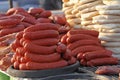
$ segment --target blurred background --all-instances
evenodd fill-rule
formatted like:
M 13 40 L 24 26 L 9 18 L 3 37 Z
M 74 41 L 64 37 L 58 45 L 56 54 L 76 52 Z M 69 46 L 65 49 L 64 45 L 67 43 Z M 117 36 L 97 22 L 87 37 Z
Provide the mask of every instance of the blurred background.
M 32 7 L 32 8 L 36 7 L 40 7 L 43 8 L 47 10 L 58 10 L 62 9 L 62 0 L 12 0 L 13 2 L 13 7 L 21 7 L 27 10 Z M 9 6 L 9 0 L 0 0 L 0 12 L 6 12 L 9 8 L 10 4 Z

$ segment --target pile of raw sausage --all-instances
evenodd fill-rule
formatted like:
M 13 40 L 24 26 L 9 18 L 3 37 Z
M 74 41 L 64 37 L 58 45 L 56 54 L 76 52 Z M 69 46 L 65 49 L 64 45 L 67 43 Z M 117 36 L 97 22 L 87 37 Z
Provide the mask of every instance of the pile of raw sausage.
M 66 26 L 69 26 L 67 22 L 66 21 L 65 17 L 61 15 L 62 16 L 58 15 L 52 16 L 53 14 L 52 15 L 51 11 L 44 10 L 43 8 L 32 8 L 28 10 L 29 11 L 22 9 L 24 8 L 16 7 L 18 8 L 13 8 L 9 9 L 6 13 L 0 13 L 0 58 L 1 56 L 0 60 L 0 64 L 1 62 L 0 67 L 1 65 L 0 69 L 4 70 L 9 66 L 11 65 L 7 64 L 9 65 L 5 65 L 8 63 L 5 61 L 9 61 L 10 63 L 10 59 L 4 58 L 6 54 L 8 54 L 12 52 L 13 53 L 14 53 L 11 49 L 10 44 L 15 40 L 16 42 L 15 37 L 16 33 L 20 32 L 21 33 L 20 31 L 22 31 L 26 28 L 36 24 L 42 23 L 46 23 L 48 25 L 47 23 L 52 23 L 58 25 L 59 37 L 64 35 L 69 29 L 66 28 Z M 52 41 L 51 40 L 53 40 L 54 44 L 56 43 L 56 39 L 52 39 L 51 38 L 50 41 L 48 40 L 47 39 L 48 43 Z M 11 58 L 13 57 L 11 56 L 10 56 Z M 3 66 L 5 67 L 2 67 Z
M 69 51 L 64 44 L 60 43 L 58 43 L 59 41 L 59 37 L 58 26 L 57 24 L 49 23 L 40 23 L 35 25 L 34 25 L 27 28 L 22 32 L 18 33 L 16 36 L 16 40 L 14 42 L 11 46 L 15 53 L 12 59 L 13 64 L 15 69 L 26 70 L 49 69 L 63 67 L 69 65 L 67 64 L 71 64 L 75 63 L 76 61 L 76 59 L 71 56 L 69 56 Z M 66 55 L 65 57 L 63 56 Z M 72 58 L 72 62 L 71 60 Z M 74 59 L 74 62 L 73 61 Z
M 112 52 L 108 50 L 107 50 L 101 46 L 100 40 L 98 38 L 99 32 L 93 30 L 89 30 L 77 29 L 76 30 L 75 29 L 68 31 L 68 33 L 64 36 L 62 37 L 61 42 L 67 45 L 67 48 L 71 50 L 72 51 L 71 55 L 77 57 L 77 58 L 80 62 L 82 65 L 89 66 L 97 66 L 102 65 L 117 64 L 118 62 L 117 58 L 112 57 Z
M 22 21 L 23 16 L 15 14 L 15 15 L 6 16 L 0 17 L 0 37 L 2 37 L 6 35 L 18 32 L 24 30 L 25 27 L 23 27 L 25 26 L 19 23 Z

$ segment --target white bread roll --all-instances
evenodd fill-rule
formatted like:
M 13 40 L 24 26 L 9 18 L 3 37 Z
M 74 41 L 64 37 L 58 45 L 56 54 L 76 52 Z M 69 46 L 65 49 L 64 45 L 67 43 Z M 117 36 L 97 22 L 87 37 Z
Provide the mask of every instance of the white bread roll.
M 110 33 L 120 33 L 120 28 L 115 28 L 111 29 L 98 29 L 99 32 Z
M 107 20 L 103 19 L 95 20 L 95 18 L 92 22 L 92 23 L 97 24 L 110 24 L 114 23 L 112 24 L 120 23 L 120 18 L 118 19 L 109 19 Z
M 92 25 L 92 23 L 93 25 L 92 20 L 87 20 L 89 21 L 83 21 L 82 20 L 81 25 L 87 26 L 88 25 Z
M 107 47 L 105 48 L 113 52 L 113 54 L 120 54 L 120 47 Z
M 94 2 L 95 0 L 80 0 L 81 6 L 82 4 L 87 4 L 87 3 Z M 96 1 L 97 1 L 97 0 Z
M 103 0 L 103 3 L 107 5 L 111 5 L 118 4 L 119 5 L 120 4 L 120 0 Z
M 99 36 L 104 36 L 114 38 L 119 38 L 120 37 L 120 33 L 105 33 L 101 32 L 100 31 Z
M 92 12 L 96 11 L 96 7 L 94 6 L 92 7 L 91 7 L 84 9 L 80 11 L 82 14 Z
M 95 16 L 91 19 L 95 20 L 99 20 L 103 19 L 107 20 L 114 19 L 120 19 L 120 16 L 112 15 L 98 15 L 96 16 Z
M 102 1 L 100 0 L 94 0 L 94 2 L 91 2 L 86 4 L 80 5 L 77 9 L 81 11 L 81 10 L 92 7 L 98 5 L 102 4 Z
M 120 16 L 120 10 L 99 10 L 99 12 L 98 10 L 99 14 L 104 15 L 116 15 Z
M 102 41 L 115 41 L 119 42 L 120 40 L 120 38 L 118 38 L 120 37 L 116 38 L 105 36 L 100 36 L 99 34 L 99 39 Z
M 96 29 L 111 29 L 120 28 L 120 22 L 119 24 L 115 23 L 117 24 L 108 24 L 96 25 L 98 24 L 92 26 Z
M 102 45 L 106 47 L 120 47 L 120 42 L 107 42 L 103 41 L 105 42 L 101 42 Z
M 99 14 L 98 11 L 95 11 L 93 12 L 82 14 L 81 13 L 81 18 L 88 20 L 93 19 L 91 18 Z
M 96 10 L 99 10 L 97 11 L 102 10 L 120 10 L 120 5 L 98 5 L 97 7 L 96 5 Z

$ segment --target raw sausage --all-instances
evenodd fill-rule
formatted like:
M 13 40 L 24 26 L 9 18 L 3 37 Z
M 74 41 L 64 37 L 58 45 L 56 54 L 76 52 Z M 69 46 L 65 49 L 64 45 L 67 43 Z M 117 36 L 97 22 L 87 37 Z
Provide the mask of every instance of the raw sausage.
M 76 63 L 77 59 L 75 57 L 71 57 L 71 58 L 72 59 L 68 60 L 68 64 L 70 65 Z
M 65 44 L 59 43 L 58 44 L 58 45 L 56 49 L 57 52 L 60 53 L 65 53 L 67 48 Z
M 23 22 L 26 22 L 30 24 L 34 24 L 33 25 L 37 23 L 36 19 L 31 17 L 25 17 L 23 20 Z
M 6 29 L 2 29 L 0 32 L 0 36 L 3 36 L 14 33 L 24 30 L 25 27 L 22 25 L 18 25 L 15 27 Z
M 36 14 L 39 14 L 45 10 L 42 8 L 32 8 L 28 10 L 28 13 L 34 16 L 36 16 Z
M 59 43 L 58 39 L 54 38 L 47 38 L 43 39 L 33 40 L 30 41 L 34 44 L 35 44 L 43 46 L 48 46 L 57 45 L 58 41 Z
M 27 50 L 22 47 L 17 47 L 16 49 L 16 53 L 17 53 L 22 56 L 24 56 L 24 55 L 26 51 Z
M 57 61 L 61 59 L 61 55 L 59 53 L 55 53 L 47 55 L 36 54 L 34 53 L 26 52 L 24 56 L 26 58 L 30 60 L 31 61 L 38 62 L 42 63 L 53 62 Z
M 101 41 L 97 38 L 89 35 L 83 34 L 77 34 L 75 35 L 70 35 L 67 39 L 67 43 L 71 43 L 79 40 L 83 40 L 88 39 L 95 40 L 99 42 Z
M 88 40 L 79 40 L 72 43 L 68 44 L 67 49 L 68 47 L 71 51 L 72 50 L 76 48 L 81 46 L 92 45 L 101 46 L 101 45 L 98 41 L 94 40 L 86 39 Z
M 26 11 L 22 8 L 18 7 L 13 7 L 15 8 L 10 8 L 6 13 L 7 15 L 11 15 L 15 13 L 17 11 L 21 12 L 25 12 Z
M 18 46 L 13 42 L 14 43 L 10 44 L 10 46 L 15 53 L 16 49 Z
M 8 18 L 6 19 L 0 19 L 0 28 L 11 28 L 15 26 L 21 22 L 21 20 L 19 19 L 12 19 Z
M 114 65 L 118 64 L 118 59 L 113 57 L 108 57 L 104 58 L 99 58 L 93 59 L 87 62 L 87 65 L 90 66 L 95 66 L 108 65 Z
M 27 62 L 26 65 L 29 70 L 38 70 L 41 69 L 39 70 L 48 69 L 53 69 L 63 67 L 68 65 L 68 62 L 64 60 L 59 60 L 59 61 L 48 63 L 43 63 L 31 62 Z
M 105 49 L 103 47 L 91 45 L 86 45 L 88 46 L 81 46 L 73 50 L 72 49 L 72 54 L 73 56 L 77 56 L 78 53 L 82 53 L 94 51 L 101 50 Z
M 18 32 L 16 35 L 16 37 L 19 41 L 23 36 L 23 31 Z
M 25 63 L 31 60 L 29 60 L 29 59 L 25 57 L 21 57 L 20 59 L 20 63 Z
M 98 31 L 92 30 L 87 30 L 79 29 L 77 30 L 70 30 L 67 34 L 67 36 L 79 34 L 83 34 L 90 35 L 96 37 L 98 37 L 99 33 Z
M 17 47 L 22 47 L 21 43 L 20 45 L 20 40 L 16 39 L 15 38 L 14 43 L 15 43 Z
M 24 22 L 19 23 L 25 26 L 25 28 L 26 28 L 32 25 L 32 24 L 25 22 Z
M 61 41 L 63 44 L 67 44 L 67 41 L 66 41 L 68 37 L 66 34 L 63 36 L 62 35 Z
M 52 15 L 51 11 L 44 10 L 40 15 L 40 17 L 45 18 L 47 18 L 51 16 Z
M 13 65 L 15 69 L 19 69 L 19 64 L 21 64 L 17 61 L 16 60 L 13 64 Z
M 52 30 L 42 30 L 44 31 L 39 31 L 31 32 L 27 32 L 23 34 L 23 38 L 33 40 L 37 39 L 50 38 L 57 38 L 59 35 L 58 31 Z
M 47 18 L 38 18 L 36 21 L 39 23 L 51 23 L 53 21 L 51 19 Z
M 71 54 L 71 50 L 67 49 L 66 48 L 66 52 L 63 54 L 63 58 L 66 60 L 70 60 L 72 56 Z
M 96 50 L 98 51 L 87 52 L 83 54 L 83 58 L 88 61 L 96 58 L 101 58 L 108 57 L 112 56 L 112 51 L 106 50 Z
M 83 59 L 83 54 L 85 53 L 78 53 L 77 56 L 78 61 L 79 60 Z
M 81 59 L 80 62 L 80 64 L 84 65 L 82 66 L 87 66 L 87 61 L 85 59 Z
M 28 67 L 27 69 L 26 63 L 20 63 L 19 66 L 19 70 L 28 70 Z
M 25 29 L 24 32 L 31 32 L 43 30 L 54 30 L 58 31 L 58 25 L 50 23 L 41 23 L 31 26 L 30 27 Z
M 26 43 L 24 47 L 28 52 L 36 53 L 37 54 L 41 54 L 45 55 L 54 53 L 56 49 L 57 45 L 51 46 L 41 46 L 34 44 L 30 42 L 28 43 Z

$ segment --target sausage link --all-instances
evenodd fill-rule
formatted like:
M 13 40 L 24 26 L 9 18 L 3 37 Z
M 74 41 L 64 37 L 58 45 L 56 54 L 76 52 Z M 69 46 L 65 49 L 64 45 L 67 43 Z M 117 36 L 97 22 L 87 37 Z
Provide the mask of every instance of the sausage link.
M 70 30 L 67 34 L 67 36 L 79 34 L 83 34 L 90 35 L 96 37 L 98 37 L 99 33 L 98 31 L 92 30 L 88 30 L 78 29 L 76 30 Z
M 19 41 L 23 36 L 23 31 L 18 32 L 16 35 L 16 37 Z
M 40 15 L 40 17 L 47 18 L 51 16 L 52 15 L 51 11 L 44 10 Z
M 30 8 L 28 11 L 28 13 L 34 16 L 36 16 L 36 14 L 39 14 L 45 10 L 42 8 Z
M 16 60 L 13 64 L 13 66 L 15 69 L 19 69 L 19 67 L 20 63 L 17 61 Z
M 118 64 L 118 59 L 113 57 L 108 57 L 104 58 L 99 58 L 93 59 L 87 62 L 87 65 L 90 66 L 95 66 L 108 65 L 114 65 Z
M 17 53 L 22 56 L 24 56 L 24 55 L 26 51 L 27 50 L 22 47 L 17 47 L 16 49 L 16 53 Z
M 94 40 L 88 40 L 90 39 L 86 40 L 79 40 L 72 43 L 68 44 L 67 49 L 68 47 L 71 51 L 72 50 L 76 48 L 81 46 L 92 45 L 101 46 L 101 45 L 98 41 Z
M 3 36 L 14 33 L 24 30 L 26 28 L 22 25 L 18 25 L 18 26 L 11 28 L 6 29 L 2 29 L 0 32 L 0 36 Z
M 104 48 L 99 46 L 96 46 L 90 45 L 88 46 L 81 46 L 73 50 L 72 49 L 72 54 L 73 56 L 77 56 L 78 53 L 82 53 L 94 51 L 100 50 L 104 50 Z
M 71 57 L 71 58 L 72 59 L 68 60 L 68 64 L 70 65 L 76 63 L 77 59 L 75 57 Z
M 23 46 L 25 46 L 26 43 L 30 42 L 30 41 L 24 38 L 21 38 L 20 40 L 20 44 Z
M 63 60 L 59 60 L 59 61 L 48 63 L 43 63 L 31 62 L 27 62 L 26 65 L 29 70 L 38 70 L 49 69 L 53 69 L 63 67 L 68 65 L 67 61 Z
M 31 60 L 29 60 L 29 59 L 25 57 L 21 57 L 20 59 L 20 63 L 25 63 Z
M 75 35 L 70 35 L 67 39 L 67 43 L 71 43 L 79 40 L 83 40 L 88 39 L 95 40 L 99 42 L 101 41 L 97 38 L 90 35 L 82 34 L 77 34 Z
M 53 53 L 48 55 L 42 55 L 38 54 L 40 55 L 37 54 L 26 52 L 24 56 L 26 58 L 30 60 L 30 61 L 44 63 L 53 62 L 57 61 L 61 59 L 61 55 L 57 53 Z
M 27 22 L 21 22 L 20 24 L 25 26 L 25 28 L 29 27 L 33 24 L 31 24 Z
M 63 54 L 63 58 L 66 60 L 70 60 L 72 56 L 71 54 L 71 50 L 67 49 L 66 48 L 66 52 Z
M 6 28 L 4 29 L 8 28 L 11 28 L 15 26 L 21 22 L 21 20 L 19 19 L 13 19 L 7 18 L 9 19 L 0 19 L 0 28 L 4 28 L 2 29 Z
M 19 70 L 28 70 L 28 67 L 27 69 L 26 63 L 20 63 L 19 66 Z
M 6 13 L 7 15 L 11 15 L 15 13 L 17 11 L 21 12 L 25 12 L 26 11 L 22 8 L 18 7 L 13 7 L 15 8 L 10 8 Z
M 87 61 L 85 59 L 81 59 L 80 62 L 80 64 L 84 65 L 82 66 L 87 66 Z
M 38 18 L 36 21 L 39 23 L 51 23 L 53 21 L 51 19 L 47 18 Z
M 14 43 L 15 43 L 17 47 L 22 47 L 21 43 L 20 45 L 20 40 L 16 39 L 15 38 Z
M 14 52 L 15 52 L 17 47 L 18 47 L 15 43 L 14 41 L 12 44 L 10 44 L 11 47 Z
M 88 61 L 96 58 L 101 58 L 108 57 L 112 56 L 112 52 L 108 50 L 96 50 L 98 51 L 87 52 L 83 54 L 83 58 Z
M 58 31 L 58 25 L 50 23 L 41 23 L 31 26 L 30 27 L 25 29 L 24 32 L 31 32 L 43 30 L 54 30 Z
M 67 44 L 67 40 L 68 36 L 66 34 L 63 36 L 62 37 L 60 41 L 64 44 Z
M 26 50 L 26 51 L 38 54 L 44 54 L 42 55 L 50 54 L 54 53 L 56 49 L 57 46 L 56 45 L 52 46 L 41 46 L 34 44 L 30 42 L 28 43 L 26 43 L 24 47 Z
M 63 43 L 58 43 L 58 45 L 56 49 L 57 52 L 60 53 L 65 53 L 67 48 L 66 45 L 62 44 Z
M 78 61 L 79 60 L 83 59 L 83 54 L 85 53 L 78 53 L 77 56 Z
M 21 21 L 23 21 L 21 20 L 25 17 L 24 16 L 17 14 L 13 14 L 15 15 L 6 16 L 0 17 L 0 20 L 9 19 L 17 19 Z
M 32 17 L 25 17 L 23 20 L 23 22 L 26 22 L 30 24 L 34 24 L 33 25 L 37 23 L 36 19 Z
M 33 40 L 30 41 L 34 44 L 35 44 L 43 46 L 50 46 L 57 45 L 58 41 L 59 43 L 58 39 L 54 38 L 47 38 L 43 39 Z
M 59 35 L 58 31 L 52 30 L 43 30 L 43 31 L 29 32 L 27 32 L 23 34 L 23 38 L 33 40 L 37 39 L 50 38 L 57 38 Z

